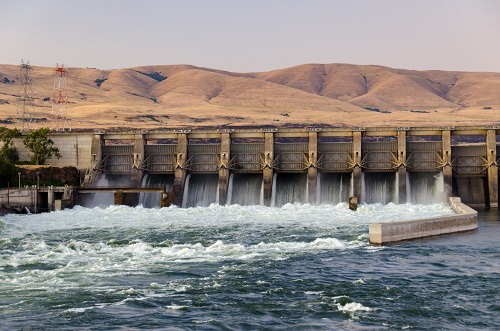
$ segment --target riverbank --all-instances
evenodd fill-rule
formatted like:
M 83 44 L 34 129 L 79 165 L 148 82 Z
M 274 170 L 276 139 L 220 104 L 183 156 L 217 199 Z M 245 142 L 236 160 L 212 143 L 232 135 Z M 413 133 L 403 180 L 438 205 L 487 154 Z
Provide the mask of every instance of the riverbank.
M 0 216 L 3 216 L 9 214 L 19 214 L 20 212 L 20 211 L 14 208 L 2 207 L 0 207 Z

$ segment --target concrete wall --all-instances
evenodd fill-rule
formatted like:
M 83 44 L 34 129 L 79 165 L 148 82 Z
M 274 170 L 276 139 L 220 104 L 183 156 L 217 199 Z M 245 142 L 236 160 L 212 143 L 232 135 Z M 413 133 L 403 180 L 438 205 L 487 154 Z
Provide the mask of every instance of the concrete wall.
M 20 189 L 22 190 L 16 189 L 11 189 L 10 191 L 4 190 L 0 190 L 0 206 L 26 206 L 30 211 L 34 210 L 34 207 L 36 203 L 37 192 L 35 186 L 31 187 L 24 187 Z
M 477 229 L 477 212 L 461 202 L 461 199 L 457 197 L 450 197 L 449 200 L 450 207 L 454 209 L 457 213 L 456 215 L 429 218 L 425 219 L 411 220 L 387 223 L 382 223 L 370 224 L 369 229 L 369 235 L 370 243 L 376 245 L 382 245 L 390 243 L 413 239 L 445 234 L 467 231 Z
M 53 210 L 53 205 L 57 196 L 59 200 L 63 200 L 63 205 L 68 206 L 74 206 L 76 195 L 76 188 L 71 186 L 57 187 L 45 187 L 37 189 L 36 185 L 33 186 L 27 186 L 19 188 L 12 188 L 9 190 L 0 190 L 0 206 L 14 207 L 22 211 L 27 208 L 32 213 L 49 211 Z
M 463 203 L 464 203 L 472 207 L 483 207 L 488 200 L 488 182 L 487 178 L 483 177 L 457 177 L 454 179 L 456 182 L 456 192 L 461 199 Z
M 91 148 L 93 135 L 92 133 L 88 134 L 80 133 L 75 134 L 65 133 L 51 133 L 49 137 L 54 141 L 54 146 L 58 148 L 62 157 L 60 159 L 54 158 L 47 160 L 46 164 L 61 166 L 72 166 L 77 167 L 80 171 L 89 168 L 91 159 Z M 21 161 L 29 161 L 30 159 L 29 151 L 24 146 L 21 139 L 15 139 L 14 142 L 19 154 Z

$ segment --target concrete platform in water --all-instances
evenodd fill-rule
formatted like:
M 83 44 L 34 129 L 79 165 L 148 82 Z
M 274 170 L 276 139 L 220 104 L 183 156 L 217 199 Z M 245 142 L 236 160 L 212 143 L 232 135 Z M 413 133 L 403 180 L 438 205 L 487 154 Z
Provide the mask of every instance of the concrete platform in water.
M 460 198 L 456 197 L 449 197 L 449 206 L 456 212 L 456 215 L 435 217 L 425 219 L 405 220 L 394 222 L 369 224 L 369 238 L 371 244 L 383 245 L 408 240 L 440 235 L 474 230 L 478 228 L 477 217 L 477 212 L 461 202 Z

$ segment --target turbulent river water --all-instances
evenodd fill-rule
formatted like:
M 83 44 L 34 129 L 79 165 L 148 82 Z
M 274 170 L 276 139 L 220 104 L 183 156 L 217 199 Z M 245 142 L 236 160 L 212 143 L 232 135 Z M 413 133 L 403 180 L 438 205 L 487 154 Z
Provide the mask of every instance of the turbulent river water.
M 500 218 L 497 211 L 480 211 L 477 231 L 418 240 L 382 247 L 371 246 L 368 241 L 369 223 L 452 214 L 447 204 L 361 204 L 356 212 L 349 210 L 345 203 L 332 205 L 285 204 L 281 207 L 247 206 L 234 205 L 185 208 L 151 208 L 119 206 L 88 208 L 81 207 L 50 213 L 26 215 L 7 215 L 0 218 L 0 330 L 325 330 L 500 330 Z

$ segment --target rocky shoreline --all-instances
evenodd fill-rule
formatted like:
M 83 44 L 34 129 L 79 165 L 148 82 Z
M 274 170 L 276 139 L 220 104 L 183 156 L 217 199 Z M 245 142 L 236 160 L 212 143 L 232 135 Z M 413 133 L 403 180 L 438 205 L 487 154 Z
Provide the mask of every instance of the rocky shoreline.
M 4 216 L 10 214 L 17 214 L 21 213 L 20 210 L 16 209 L 17 208 L 0 207 L 0 216 Z

